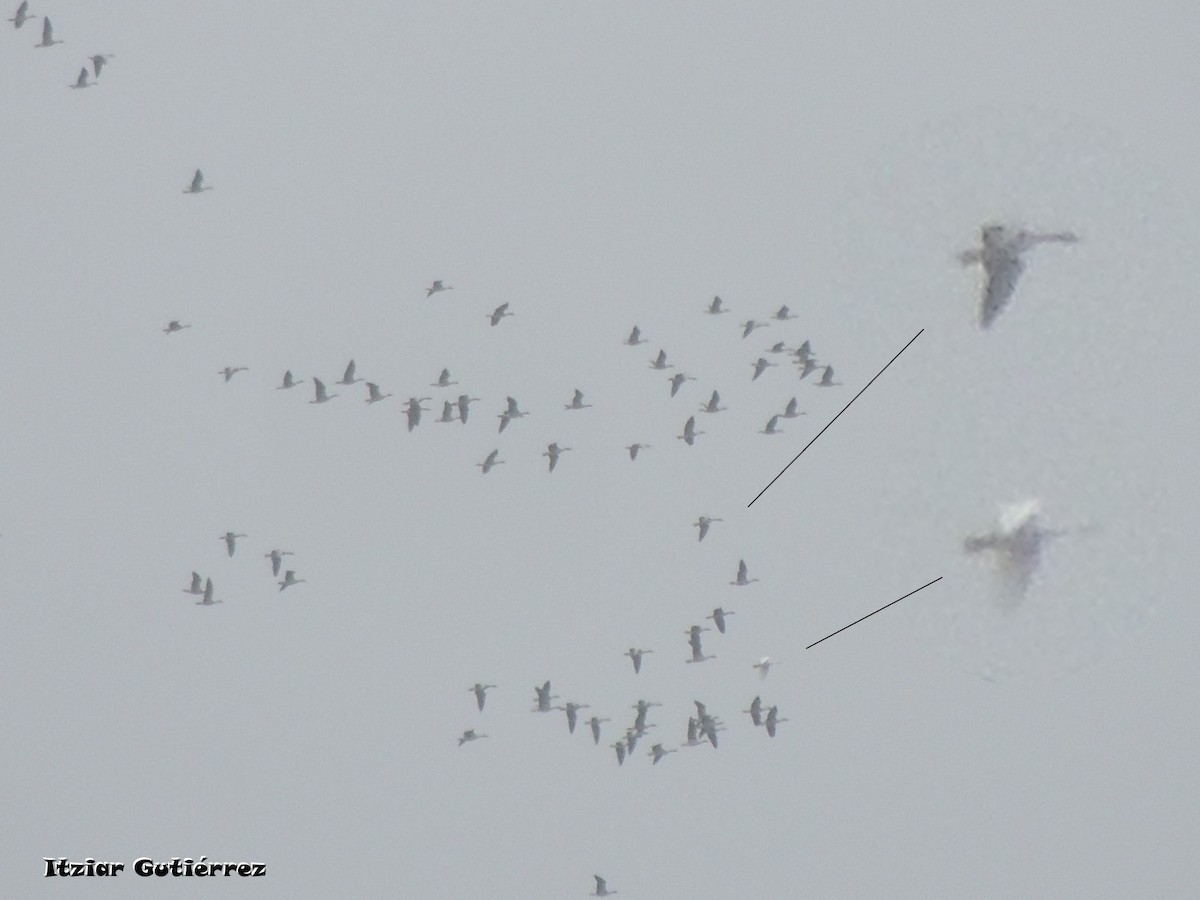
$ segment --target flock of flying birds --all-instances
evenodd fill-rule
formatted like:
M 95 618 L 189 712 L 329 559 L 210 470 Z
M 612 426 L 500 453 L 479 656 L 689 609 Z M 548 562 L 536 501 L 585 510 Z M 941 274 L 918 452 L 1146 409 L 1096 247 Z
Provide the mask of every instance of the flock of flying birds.
M 1043 525 L 1037 499 L 1004 506 L 995 529 L 964 539 L 965 552 L 986 557 L 1003 575 L 1009 596 L 1020 597 L 1027 588 L 1047 542 L 1068 530 Z M 982 226 L 980 244 L 959 254 L 963 266 L 980 265 L 984 274 L 978 314 L 979 327 L 989 329 L 1011 301 L 1024 266 L 1023 257 L 1031 248 L 1044 243 L 1074 243 L 1078 238 L 1071 232 L 1034 233 L 994 223 Z M 808 339 L 793 348 L 778 340 L 750 363 L 752 382 L 780 363 L 772 360 L 790 358 L 802 380 L 820 371 L 812 383 L 821 388 L 840 387 L 831 365 L 819 362 Z M 664 740 L 652 744 L 646 754 L 654 765 L 683 748 L 717 747 L 726 723 L 702 701 L 694 701 L 695 711 L 680 728 L 684 738 L 677 746 Z M 632 718 L 611 746 L 621 766 L 656 723 L 647 721 L 651 709 L 662 704 L 639 698 L 632 706 Z M 568 733 L 574 734 L 587 703 L 557 700 L 549 680 L 534 688 L 534 713 L 564 712 Z M 677 438 L 690 448 L 705 431 L 697 429 L 697 413 L 710 416 L 726 409 L 715 389 L 682 426 Z M 780 723 L 786 722 L 777 705 L 766 706 L 758 694 L 743 712 L 772 739 Z M 372 406 L 393 396 L 376 383 L 358 377 L 355 361 L 351 359 L 334 385 L 348 388 L 362 383 L 366 390 L 365 403 Z M 468 392 L 442 399 L 442 412 L 435 422 L 468 424 L 471 404 L 480 400 Z M 265 553 L 280 592 L 305 581 L 282 564 L 291 551 L 274 548 Z M 712 629 L 694 623 L 685 632 L 690 653 L 683 662 L 696 665 L 717 657 L 704 651 L 702 634 Z M 223 602 L 215 598 L 213 580 L 193 571 L 185 593 L 198 597 L 197 605 L 210 606 Z M 797 318 L 785 304 L 761 322 L 752 318 L 738 325 L 743 340 L 773 322 L 785 322 Z M 83 66 L 72 89 L 95 86 L 112 53 L 90 55 L 92 74 Z M 402 407 L 409 433 L 418 427 L 432 397 L 411 396 Z M 780 421 L 805 415 L 793 396 L 782 411 L 770 415 L 760 434 L 780 435 Z M 510 395 L 497 415 L 497 435 L 529 413 Z M 312 376 L 313 406 L 329 402 L 342 395 Z M 573 449 L 554 441 L 541 453 L 553 474 L 563 454 Z M 718 634 L 724 635 L 734 610 L 716 607 L 707 616 Z M 670 397 L 674 398 L 694 377 L 678 369 L 667 376 Z M 603 724 L 613 720 L 593 714 L 583 721 L 595 745 L 600 745 Z M 624 652 L 637 676 L 651 650 L 634 646 Z M 592 408 L 583 391 L 576 388 L 563 409 L 572 413 Z M 198 168 L 183 193 L 194 195 L 213 190 Z M 483 712 L 492 683 L 476 682 L 470 689 L 479 712 Z M 34 47 L 47 48 L 59 44 L 49 18 L 43 16 L 42 39 Z M 485 315 L 493 328 L 514 314 L 506 302 Z M 740 560 L 732 585 L 743 588 L 759 580 L 750 577 L 746 561 Z M 28 2 L 22 2 L 9 20 L 19 30 L 32 18 Z M 245 535 L 231 530 L 219 537 L 231 558 Z M 700 515 L 693 524 L 702 542 L 719 518 Z M 477 466 L 485 476 L 503 462 L 496 447 Z M 662 349 L 649 362 L 650 368 L 661 372 L 676 369 Z M 429 386 L 446 390 L 458 384 L 445 368 Z M 276 389 L 288 391 L 306 383 L 288 370 Z M 714 317 L 729 313 L 718 295 L 702 311 Z M 458 739 L 459 747 L 489 736 L 470 727 Z M 623 343 L 632 348 L 648 343 L 635 325 Z M 764 680 L 776 661 L 765 656 L 752 666 Z M 437 279 L 425 291 L 427 299 L 455 288 Z M 624 447 L 631 461 L 653 445 L 636 441 Z M 604 897 L 616 894 L 598 874 L 592 896 Z M 228 383 L 248 366 L 224 366 L 217 374 Z M 193 326 L 174 319 L 161 330 L 170 336 Z

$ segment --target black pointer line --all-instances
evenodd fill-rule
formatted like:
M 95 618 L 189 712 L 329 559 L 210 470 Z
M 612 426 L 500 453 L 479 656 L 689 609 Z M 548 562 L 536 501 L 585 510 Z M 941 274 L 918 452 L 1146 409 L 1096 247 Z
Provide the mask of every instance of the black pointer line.
M 893 605 L 927 587 L 941 580 L 943 576 L 939 577 L 928 583 L 910 592 L 878 609 L 843 627 L 812 644 L 808 645 L 805 649 L 810 649 L 818 644 L 860 622 Z
M 748 505 L 748 507 L 752 506 L 787 470 L 850 406 L 916 339 L 923 331 L 923 327 L 846 405 L 841 411 L 830 420 L 821 430 L 796 456 L 792 461 L 788 463 Z

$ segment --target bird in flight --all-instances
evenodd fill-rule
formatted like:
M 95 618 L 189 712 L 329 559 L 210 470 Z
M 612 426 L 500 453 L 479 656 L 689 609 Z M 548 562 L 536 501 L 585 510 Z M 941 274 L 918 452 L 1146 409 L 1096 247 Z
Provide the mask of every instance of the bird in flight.
M 628 656 L 632 661 L 635 674 L 640 673 L 643 658 L 644 654 L 652 653 L 654 651 L 631 647 L 624 655 Z
M 28 9 L 29 3 L 25 0 L 19 6 L 14 16 L 7 20 L 13 22 L 16 29 L 21 28 L 26 21 L 34 17 L 29 14 Z
M 1011 606 L 1020 601 L 1026 593 L 1040 562 L 1046 545 L 1051 540 L 1069 533 L 1068 529 L 1047 527 L 1042 523 L 1040 500 L 1028 499 L 1002 507 L 997 525 L 990 531 L 969 536 L 963 542 L 964 551 L 971 555 L 981 555 L 997 572 L 1001 579 L 1005 604 Z
M 749 336 L 755 329 L 767 327 L 768 323 L 760 323 L 754 320 L 750 320 L 740 325 L 743 328 L 742 337 L 745 338 Z
M 584 393 L 580 390 L 575 388 L 573 398 L 571 402 L 563 407 L 567 410 L 577 410 L 586 408 L 590 408 L 593 404 L 584 403 Z
M 218 539 L 224 541 L 227 547 L 228 556 L 232 557 L 235 552 L 237 539 L 247 537 L 245 534 L 240 534 L 228 531 Z
M 356 369 L 355 361 L 352 358 L 349 362 L 344 372 L 343 377 L 335 383 L 350 386 L 363 380 L 355 377 Z
M 722 299 L 718 296 L 714 296 L 713 300 L 710 303 L 705 309 L 705 312 L 709 314 L 716 315 L 729 312 L 729 310 L 724 308 Z
M 335 393 L 331 394 L 327 393 L 326 387 L 320 379 L 314 377 L 313 379 L 315 394 L 315 399 L 308 402 L 311 404 L 322 404 L 340 395 Z M 281 387 L 289 387 L 294 385 L 287 384 L 285 379 L 285 384 Z
M 1044 243 L 1076 243 L 1078 236 L 1071 232 L 1038 233 L 1013 229 L 997 222 L 982 225 L 980 245 L 959 253 L 959 260 L 964 266 L 981 265 L 984 275 L 978 317 L 980 328 L 987 330 L 1009 303 L 1024 268 L 1022 255 L 1036 245 Z
M 206 191 L 212 190 L 213 188 L 204 184 L 204 175 L 200 169 L 196 169 L 191 184 L 182 193 L 197 194 Z
M 506 302 L 495 308 L 491 313 L 487 315 L 493 327 L 499 324 L 502 318 L 516 315 L 508 311 L 509 303 Z
M 272 572 L 273 576 L 278 576 L 280 572 L 283 557 L 289 555 L 294 555 L 291 551 L 287 551 L 278 549 L 273 549 L 263 556 L 271 560 Z
M 193 327 L 189 324 L 183 324 L 178 320 L 173 320 L 163 329 L 163 333 L 168 334 L 174 333 L 183 330 L 183 329 Z
M 98 79 L 104 66 L 108 64 L 109 59 L 115 56 L 115 54 L 96 54 L 89 57 L 93 65 L 95 77 Z
M 651 445 L 639 443 L 634 443 L 625 447 L 629 453 L 631 461 L 636 461 L 639 451 L 645 449 L 651 448 Z
M 604 897 L 619 893 L 616 891 L 611 891 L 607 888 L 606 881 L 604 878 L 598 875 L 593 875 L 596 883 L 596 890 L 590 896 Z
M 486 691 L 498 687 L 493 684 L 475 683 L 468 691 L 474 693 L 479 711 L 484 709 L 486 698 Z
M 367 384 L 369 395 L 364 402 L 371 404 L 381 401 L 389 397 L 394 396 L 390 393 L 383 394 L 377 384 L 368 382 Z
M 758 581 L 758 578 L 748 578 L 748 567 L 744 560 L 739 560 L 739 564 L 737 573 L 736 580 L 729 584 L 739 586 L 745 586 Z
M 698 541 L 703 541 L 709 530 L 711 523 L 724 521 L 722 519 L 701 516 L 692 524 L 699 529 Z
M 640 344 L 646 343 L 646 341 L 640 337 L 640 330 L 638 326 L 634 326 L 624 343 L 630 346 L 636 346 Z
M 428 298 L 437 293 L 450 290 L 454 290 L 452 286 L 445 286 L 441 280 L 435 280 L 430 287 L 426 289 Z
M 293 388 L 299 384 L 303 383 L 304 379 L 298 380 L 294 379 L 291 370 L 287 370 L 280 385 L 275 389 L 280 390 Z
M 573 448 L 565 447 L 559 447 L 556 442 L 548 445 L 547 450 L 542 455 L 548 457 L 549 461 L 549 472 L 553 472 L 556 466 L 561 453 L 568 451 Z
M 488 455 L 482 463 L 475 463 L 481 468 L 482 474 L 486 474 L 496 465 L 505 463 L 498 459 L 498 449 L 493 449 Z
M 280 592 L 293 585 L 305 582 L 305 579 L 295 577 L 295 571 L 290 569 L 285 572 L 284 579 L 278 582 Z
M 78 76 L 76 82 L 69 86 L 73 89 L 87 88 L 94 85 L 96 82 L 88 80 L 88 71 L 86 67 L 82 67 Z
M 695 425 L 695 417 L 694 415 L 689 418 L 685 424 L 683 434 L 676 437 L 685 441 L 688 446 L 694 446 L 694 440 L 696 436 L 705 432 L 696 430 Z
M 226 383 L 228 383 L 232 378 L 236 374 L 243 371 L 248 371 L 248 368 L 243 366 L 227 366 L 217 373 L 223 375 Z
M 200 574 L 194 571 L 191 574 L 191 582 L 188 588 L 183 589 L 183 592 L 199 596 L 204 594 L 204 585 Z
M 33 45 L 37 48 L 47 48 L 64 42 L 61 40 L 55 40 L 53 37 L 53 30 L 50 19 L 44 16 L 43 23 L 42 39 L 40 43 Z
M 458 740 L 458 746 L 460 747 L 465 743 L 488 737 L 486 734 L 478 734 L 472 729 L 467 729 Z

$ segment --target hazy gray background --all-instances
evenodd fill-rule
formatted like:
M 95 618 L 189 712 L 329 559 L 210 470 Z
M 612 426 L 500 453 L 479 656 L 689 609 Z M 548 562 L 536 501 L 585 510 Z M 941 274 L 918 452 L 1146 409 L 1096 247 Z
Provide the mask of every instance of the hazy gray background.
M 0 29 L 2 111 L 0 558 L 3 761 L 0 874 L 6 896 L 583 897 L 599 871 L 623 897 L 1188 897 L 1200 876 L 1196 790 L 1195 358 L 1199 172 L 1195 4 L 1025 2 L 827 3 L 59 3 L 36 4 L 66 44 L 34 51 L 42 22 Z M 989 525 L 999 502 L 1040 495 L 1052 522 L 1096 522 L 1099 532 L 1053 546 L 1024 606 L 1004 614 L 989 601 L 989 577 L 959 553 L 962 534 Z M 1010 309 L 986 335 L 974 326 L 978 279 L 953 258 L 990 217 L 1082 234 L 1080 245 L 1037 249 Z M 41 857 L 200 857 L 267 863 L 266 879 L 43 880 Z M 532 686 L 549 677 L 557 693 L 626 724 L 638 696 L 662 701 L 655 730 L 626 765 L 554 716 L 531 715 Z M 750 364 L 769 343 L 809 338 L 847 386 L 819 392 L 787 366 L 750 383 Z M 359 384 L 325 407 L 274 389 L 284 369 L 335 382 L 349 358 L 396 397 L 368 408 Z M 730 723 L 719 750 L 688 749 L 651 768 L 644 747 L 681 741 L 693 698 Z M 751 510 L 744 505 L 920 327 L 926 332 Z M 478 402 L 468 426 L 433 424 L 443 394 L 427 387 L 445 365 Z M 727 635 L 705 635 L 712 662 L 687 667 L 684 629 L 719 604 L 738 610 Z M 691 450 L 673 437 L 714 387 L 729 403 Z M 790 719 L 771 741 L 739 712 L 758 691 Z M 802 647 L 940 574 L 941 583 L 806 653 Z M 262 553 L 281 545 L 306 583 L 279 596 Z M 660 346 L 697 381 L 669 400 L 665 375 L 646 366 Z M 213 577 L 222 606 L 198 610 L 181 590 L 193 568 Z M 87 54 L 116 53 L 95 89 L 67 90 Z M 808 413 L 771 439 L 754 433 L 795 393 Z M 784 304 L 801 316 L 741 340 L 736 324 Z M 510 393 L 534 413 L 497 437 L 494 418 Z M 401 398 L 437 397 L 419 430 L 404 431 Z M 552 439 L 574 448 L 550 477 L 539 454 Z M 657 650 L 636 679 L 621 653 L 632 643 Z M 465 689 L 477 679 L 499 684 L 482 716 Z M 702 545 L 688 524 L 700 513 L 725 517 Z M 762 685 L 749 665 L 766 652 L 783 660 Z M 474 465 L 496 446 L 507 462 L 482 479 Z M 249 533 L 232 560 L 216 538 L 229 529 Z M 506 300 L 516 315 L 492 330 L 483 315 Z M 197 165 L 215 190 L 181 197 Z M 739 556 L 761 583 L 729 588 Z M 454 738 L 469 726 L 492 736 L 458 750 Z M 719 319 L 700 312 L 715 293 L 734 311 Z M 457 288 L 426 302 L 422 288 L 437 277 Z M 655 445 L 632 465 L 621 447 L 637 439 Z M 577 386 L 595 408 L 562 412 Z M 226 364 L 251 367 L 227 385 L 215 373 Z M 169 338 L 159 331 L 173 317 L 195 326 Z M 636 322 L 650 344 L 620 345 Z

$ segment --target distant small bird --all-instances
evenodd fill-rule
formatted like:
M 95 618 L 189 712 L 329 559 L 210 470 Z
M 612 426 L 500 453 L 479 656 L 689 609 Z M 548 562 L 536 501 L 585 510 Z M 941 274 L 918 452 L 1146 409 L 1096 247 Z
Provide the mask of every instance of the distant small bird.
M 720 406 L 720 399 L 719 392 L 714 390 L 708 402 L 700 406 L 700 411 L 707 413 L 715 413 L 726 410 L 727 407 Z
M 479 401 L 480 398 L 470 396 L 466 394 L 461 394 L 457 399 L 457 407 L 459 414 L 459 419 L 464 426 L 467 422 L 469 413 L 469 406 L 471 402 Z
M 778 415 L 773 415 L 768 421 L 764 429 L 759 432 L 768 435 L 773 435 L 782 433 L 777 427 L 780 416 Z
M 647 754 L 653 756 L 653 764 L 657 764 L 666 754 L 677 752 L 677 749 L 665 749 L 661 743 L 653 745 L 649 754 Z
M 744 560 L 739 560 L 739 564 L 737 573 L 736 580 L 729 584 L 739 586 L 745 586 L 756 581 L 760 580 L 756 578 L 748 578 L 748 568 Z
M 478 734 L 472 729 L 467 729 L 458 740 L 458 746 L 460 747 L 465 743 L 489 737 L 485 734 Z
M 748 337 L 755 329 L 767 327 L 767 323 L 761 323 L 751 319 L 739 326 L 743 328 L 742 337 L 744 338 Z
M 640 329 L 636 326 L 634 326 L 624 343 L 630 346 L 636 346 L 640 344 L 646 343 L 646 341 L 640 337 Z
M 427 298 L 431 297 L 432 295 L 443 291 L 452 290 L 453 286 L 445 286 L 441 280 L 435 280 L 429 288 L 427 288 Z
M 725 634 L 726 630 L 726 617 L 736 613 L 732 610 L 725 610 L 720 607 L 718 607 L 713 610 L 712 614 L 706 617 L 713 620 L 719 633 Z
M 183 329 L 193 327 L 189 324 L 183 324 L 178 320 L 173 320 L 163 329 L 163 333 L 168 334 L 174 333 L 183 330 Z
M 699 529 L 698 541 L 703 541 L 709 530 L 711 523 L 716 522 L 722 522 L 724 519 L 701 516 L 692 524 Z
M 821 387 L 841 386 L 841 383 L 833 381 L 834 374 L 833 371 L 832 366 L 826 365 L 820 382 L 816 386 Z
M 470 688 L 468 688 L 468 692 L 474 693 L 479 711 L 483 711 L 486 700 L 486 691 L 498 687 L 493 684 L 486 684 L 477 682 Z
M 303 379 L 298 380 L 294 379 L 291 370 L 287 370 L 284 375 L 281 385 L 276 388 L 278 390 L 290 389 L 300 384 L 305 383 Z
M 793 352 L 798 361 L 802 361 L 813 356 L 810 340 L 807 339 Z
M 95 83 L 88 80 L 88 71 L 86 67 L 80 69 L 79 74 L 75 83 L 69 85 L 72 89 L 86 88 L 94 85 Z
M 667 356 L 664 350 L 661 349 L 655 359 L 650 362 L 650 367 L 659 370 L 663 370 L 674 367 L 673 365 L 667 363 Z
M 33 46 L 40 48 L 47 48 L 57 44 L 63 43 L 63 41 L 54 39 L 51 21 L 48 17 L 44 17 L 43 24 L 42 38 L 40 43 Z
M 768 352 L 775 354 L 781 354 L 789 351 L 784 341 L 779 341 L 768 348 Z
M 768 367 L 775 367 L 777 364 L 769 362 L 766 358 L 760 357 L 756 362 L 752 364 L 754 368 L 754 372 L 752 377 L 752 381 L 757 379 Z
M 575 389 L 572 401 L 563 408 L 567 410 L 577 410 L 591 407 L 592 404 L 583 403 L 584 395 L 580 389 Z
M 725 313 L 730 311 L 722 307 L 723 301 L 719 296 L 714 296 L 714 297 L 710 304 L 706 307 L 705 311 L 706 313 L 715 315 Z
M 223 375 L 226 383 L 230 381 L 235 374 L 244 371 L 248 371 L 248 368 L 243 366 L 236 366 L 232 367 L 228 366 L 218 372 L 218 374 Z
M 116 54 L 96 54 L 89 57 L 93 65 L 95 77 L 98 79 L 104 66 L 108 63 L 109 59 L 113 58 Z
M 363 380 L 355 377 L 356 369 L 355 361 L 351 359 L 348 364 L 341 379 L 336 382 L 338 384 L 349 386 L 362 381 Z
M 223 601 L 214 600 L 214 586 L 211 578 L 206 578 L 204 590 L 202 598 L 197 605 L 212 605 Z
M 452 401 L 446 400 L 443 404 L 443 410 L 440 418 L 436 420 L 439 423 L 448 423 L 457 421 L 458 417 L 456 413 L 456 404 Z
M 28 2 L 25 0 L 19 6 L 14 16 L 7 20 L 14 23 L 14 28 L 18 29 L 22 27 L 24 22 L 35 17 L 28 14 Z
M 762 726 L 762 704 L 761 697 L 756 695 L 748 709 L 744 711 L 749 714 L 755 727 Z
M 212 190 L 212 187 L 204 185 L 204 177 L 201 169 L 196 169 L 193 179 L 189 187 L 184 190 L 183 193 L 197 194 L 205 191 Z
M 639 443 L 635 443 L 626 446 L 631 461 L 636 461 L 639 451 L 643 449 L 647 449 L 651 448 L 651 445 Z
M 798 404 L 797 399 L 793 396 L 789 401 L 785 408 L 785 410 L 782 414 L 784 418 L 794 418 L 807 413 L 798 410 Z
M 673 398 L 685 381 L 695 381 L 696 379 L 683 373 L 678 373 L 670 377 L 671 388 L 670 395 Z
M 694 438 L 698 435 L 706 433 L 695 429 L 695 416 L 693 415 L 687 421 L 684 427 L 683 434 L 676 437 L 685 441 L 688 446 L 694 446 Z
M 646 650 L 639 648 L 635 648 L 631 647 L 624 655 L 628 656 L 632 661 L 635 674 L 639 674 L 641 670 L 643 655 L 654 652 L 651 650 Z
M 509 303 L 506 302 L 495 308 L 491 313 L 487 315 L 493 327 L 499 324 L 502 318 L 516 315 L 508 311 Z
M 482 474 L 488 474 L 492 468 L 496 465 L 504 463 L 504 461 L 498 459 L 498 449 L 493 449 L 488 455 L 482 463 L 475 463 L 481 468 Z
M 565 447 L 559 447 L 556 442 L 548 445 L 547 451 L 541 455 L 548 457 L 549 461 L 549 472 L 553 472 L 556 466 L 561 453 L 568 451 L 573 448 Z
M 595 745 L 598 745 L 600 738 L 600 725 L 604 722 L 611 721 L 607 718 L 594 716 L 587 721 L 592 734 Z
M 612 895 L 617 893 L 617 891 L 611 891 L 607 889 L 606 883 L 605 879 L 598 875 L 594 875 L 596 883 L 596 891 L 591 895 L 594 896 L 603 897 Z
M 323 404 L 334 398 L 338 397 L 338 394 L 328 394 L 324 383 L 319 379 L 315 377 L 313 379 L 315 394 L 315 399 L 308 402 L 311 404 Z M 285 383 L 284 387 L 290 386 Z
M 791 314 L 787 305 L 783 305 L 779 309 L 773 316 L 776 320 L 784 321 L 785 320 L 797 318 L 794 314 Z
M 459 383 L 450 380 L 450 372 L 448 368 L 444 368 L 441 372 L 437 381 L 430 386 L 437 387 L 446 387 L 456 385 Z
M 191 574 L 191 582 L 188 588 L 183 589 L 183 592 L 198 596 L 204 594 L 204 586 L 201 576 L 194 570 Z
M 272 568 L 272 574 L 277 577 L 280 572 L 283 557 L 289 555 L 295 555 L 290 551 L 275 549 L 274 548 L 263 556 L 271 560 Z
M 281 592 L 285 589 L 296 584 L 305 582 L 305 579 L 295 577 L 295 571 L 290 569 L 285 572 L 284 579 L 278 582 Z
M 390 393 L 383 394 L 377 384 L 368 382 L 367 384 L 369 395 L 364 402 L 371 404 L 381 401 L 394 395 Z
M 228 556 L 232 557 L 235 552 L 237 539 L 247 537 L 245 534 L 240 534 L 230 531 L 218 538 L 226 543 Z
M 777 723 L 789 721 L 787 718 L 778 718 L 778 706 L 772 706 L 769 710 L 765 719 L 764 724 L 769 737 L 774 738 Z
M 801 364 L 800 379 L 802 380 L 818 368 L 819 365 L 814 358 L 806 358 Z
M 772 661 L 769 656 L 763 656 L 758 663 L 753 664 L 752 668 L 759 670 L 760 679 L 765 679 L 773 665 L 777 664 L 777 661 Z

